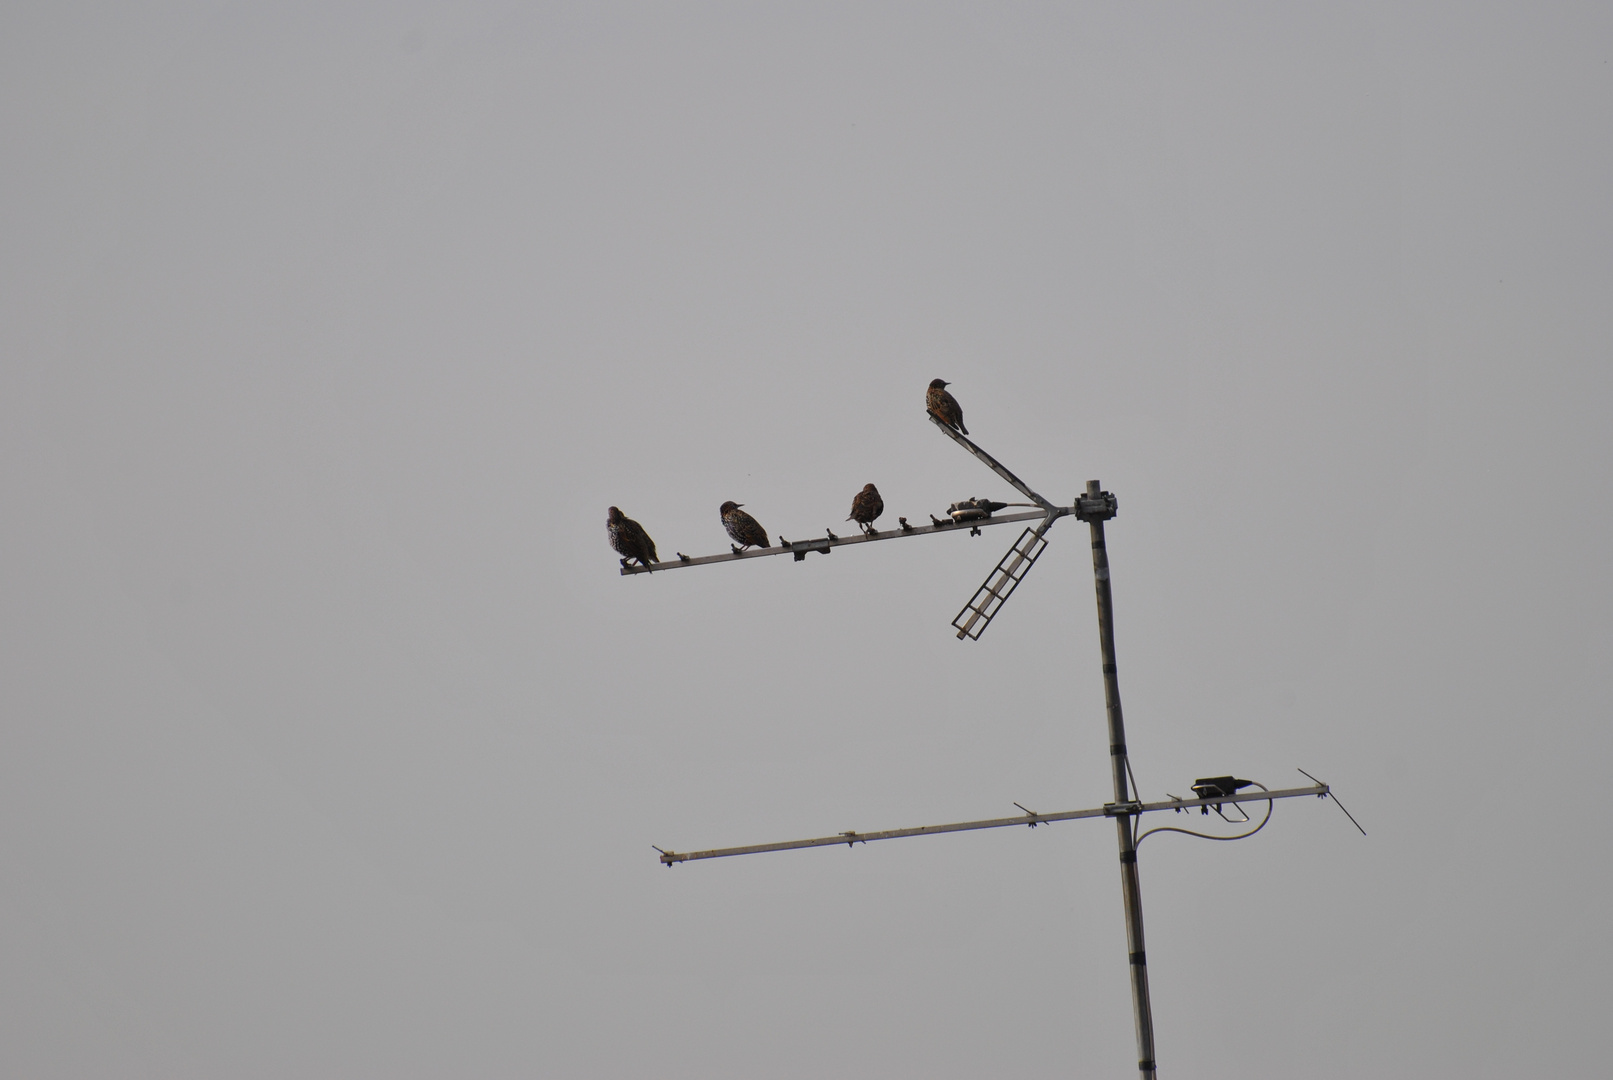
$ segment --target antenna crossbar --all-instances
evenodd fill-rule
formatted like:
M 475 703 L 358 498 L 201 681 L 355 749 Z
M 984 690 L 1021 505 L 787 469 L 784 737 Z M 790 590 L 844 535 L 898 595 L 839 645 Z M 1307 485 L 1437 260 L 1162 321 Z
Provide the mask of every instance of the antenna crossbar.
M 638 565 L 624 566 L 620 572 L 623 576 L 717 563 L 789 554 L 794 554 L 799 562 L 810 552 L 827 552 L 834 547 L 948 532 L 973 532 L 975 528 L 998 524 L 1046 519 L 1049 514 L 1041 509 L 1022 512 L 997 515 L 959 522 L 944 521 L 939 526 L 934 524 L 881 531 L 794 541 L 780 546 L 707 556 L 669 559 L 647 567 Z M 1050 512 L 1056 517 L 1074 514 L 1075 507 L 1051 507 Z
M 852 831 L 824 837 L 690 852 L 661 851 L 659 861 L 668 866 L 681 862 L 765 852 L 861 843 L 905 837 L 1019 826 L 1035 826 L 1043 823 L 1088 818 L 1127 816 L 1162 810 L 1184 810 L 1197 807 L 1305 796 L 1327 797 L 1331 790 L 1327 784 L 1319 783 L 1310 787 L 1244 793 L 1189 800 L 1172 799 L 1148 803 L 1109 804 L 1099 808 L 1044 814 L 1028 813 L 1012 817 L 861 833 Z

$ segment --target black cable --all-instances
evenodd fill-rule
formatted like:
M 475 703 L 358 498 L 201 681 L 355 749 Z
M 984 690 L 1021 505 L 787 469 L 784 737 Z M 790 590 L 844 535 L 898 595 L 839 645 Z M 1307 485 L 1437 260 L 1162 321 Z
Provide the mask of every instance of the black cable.
M 1274 800 L 1267 799 L 1267 812 L 1261 823 L 1248 832 L 1230 836 L 1219 836 L 1176 827 L 1156 827 L 1137 836 L 1133 844 L 1134 849 L 1145 837 L 1161 832 L 1175 832 L 1206 839 L 1221 841 L 1237 840 L 1249 837 L 1260 831 L 1271 817 Z M 1264 791 L 1270 791 L 1265 785 L 1250 781 L 1253 786 L 1259 787 Z

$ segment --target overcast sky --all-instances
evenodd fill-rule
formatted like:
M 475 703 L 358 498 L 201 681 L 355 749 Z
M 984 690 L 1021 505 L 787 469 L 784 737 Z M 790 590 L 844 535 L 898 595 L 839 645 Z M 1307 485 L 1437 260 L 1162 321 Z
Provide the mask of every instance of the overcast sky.
M 623 578 L 605 537 L 605 508 L 618 504 L 671 555 L 727 551 L 717 506 L 741 501 L 776 537 L 838 529 L 863 483 L 879 484 L 889 525 L 1008 488 L 924 421 L 924 385 L 948 378 L 978 442 L 1059 503 L 1096 477 L 1121 503 L 1108 534 L 1129 748 L 1145 798 L 1227 771 L 1277 787 L 1328 780 L 1370 835 L 1318 800 L 1282 802 L 1262 835 L 1234 845 L 1161 835 L 1140 850 L 1162 1077 L 1595 1076 L 1609 1068 L 1613 871 L 1605 824 L 1612 696 L 1613 9 L 1604 4 L 1053 4 L 9 3 L 0 9 L 0 1072 L 9 1077 L 1037 1078 L 1134 1075 L 1135 1055 L 1113 827 L 1086 821 L 660 867 L 651 844 L 682 850 L 1094 806 L 1111 799 L 1088 539 L 1070 520 L 980 642 L 957 642 L 948 623 L 1018 533 L 1013 527 Z

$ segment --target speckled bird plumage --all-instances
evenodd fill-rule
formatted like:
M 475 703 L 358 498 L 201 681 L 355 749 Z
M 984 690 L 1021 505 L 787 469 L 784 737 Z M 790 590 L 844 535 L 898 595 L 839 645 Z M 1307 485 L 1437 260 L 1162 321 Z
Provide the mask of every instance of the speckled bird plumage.
M 883 512 L 884 506 L 883 501 L 874 484 L 868 483 L 854 498 L 848 520 L 854 521 L 860 525 L 865 533 L 874 532 L 873 523 Z
M 730 501 L 721 504 L 720 513 L 723 524 L 728 534 L 741 548 L 752 547 L 766 548 L 770 546 L 767 533 L 754 517 L 740 509 L 741 504 Z
M 607 528 L 610 545 L 622 556 L 622 564 L 625 568 L 630 559 L 638 561 L 640 565 L 647 567 L 658 561 L 654 542 L 639 523 L 624 516 L 618 507 L 610 506 L 607 515 Z
M 945 388 L 949 383 L 940 379 L 934 379 L 929 385 L 926 397 L 928 411 L 944 423 L 964 435 L 969 434 L 963 423 L 963 413 L 961 407 L 953 396 Z

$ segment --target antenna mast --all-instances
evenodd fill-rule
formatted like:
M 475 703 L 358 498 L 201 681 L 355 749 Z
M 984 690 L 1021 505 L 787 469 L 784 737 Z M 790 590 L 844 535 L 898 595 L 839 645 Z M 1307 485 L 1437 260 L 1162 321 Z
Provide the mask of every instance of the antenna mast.
M 1143 803 L 1134 789 L 1128 757 L 1115 654 L 1112 593 L 1104 523 L 1117 515 L 1118 500 L 1093 479 L 1071 507 L 1058 506 L 1044 498 L 967 437 L 929 413 L 930 422 L 1032 501 L 1038 510 L 993 517 L 993 512 L 1010 504 L 970 502 L 955 504 L 953 520 L 915 527 L 900 519 L 900 529 L 841 538 L 829 531 L 822 539 L 780 543 L 780 547 L 696 558 L 679 555 L 677 562 L 621 568 L 624 575 L 790 553 L 798 563 L 810 552 L 826 553 L 845 544 L 904 538 L 943 531 L 966 531 L 977 535 L 981 525 L 1041 519 L 1023 532 L 953 622 L 958 638 L 978 639 L 1048 544 L 1044 536 L 1060 517 L 1072 515 L 1090 528 L 1114 800 L 1100 808 L 1042 815 L 1021 807 L 1025 816 L 859 833 L 854 831 L 818 838 L 687 852 L 657 849 L 663 864 L 772 851 L 859 843 L 903 837 L 1101 817 L 1112 817 L 1116 823 L 1140 1079 L 1156 1078 L 1155 1048 L 1137 857 L 1137 824 L 1143 813 L 1169 809 L 1178 812 L 1194 807 L 1220 814 L 1222 805 L 1267 800 L 1267 821 L 1275 799 L 1307 795 L 1330 797 L 1331 787 L 1306 773 L 1316 786 L 1272 791 L 1259 784 L 1229 776 L 1200 779 L 1192 787 L 1198 799 Z M 1219 840 L 1240 839 L 1260 830 L 1264 821 L 1252 831 L 1235 836 L 1217 836 L 1169 827 L 1148 831 L 1172 831 Z M 1240 787 L 1262 787 L 1260 793 L 1237 794 Z
M 1076 517 L 1088 523 L 1090 528 L 1114 795 L 1113 808 L 1117 831 L 1140 1077 L 1149 1080 L 1156 1075 L 1154 1040 L 1136 846 L 1133 822 L 1142 808 L 1128 793 L 1129 764 L 1115 655 L 1111 582 L 1106 549 L 1104 522 L 1115 515 L 1118 505 L 1113 495 L 1102 491 L 1098 480 L 1090 480 L 1084 497 L 1077 500 Z

